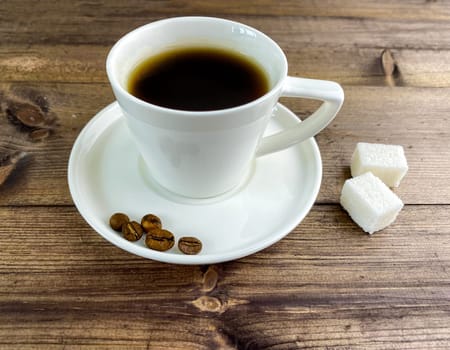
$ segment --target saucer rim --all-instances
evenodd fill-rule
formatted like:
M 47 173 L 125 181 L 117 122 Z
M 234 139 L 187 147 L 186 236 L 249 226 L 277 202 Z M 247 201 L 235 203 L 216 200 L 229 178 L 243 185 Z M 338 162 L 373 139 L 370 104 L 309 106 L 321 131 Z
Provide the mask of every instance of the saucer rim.
M 320 151 L 314 136 L 292 147 L 302 147 L 302 144 L 308 143 L 311 149 L 315 168 L 314 186 L 310 190 L 305 204 L 297 215 L 292 215 L 288 221 L 284 223 L 265 239 L 256 244 L 252 244 L 248 246 L 244 246 L 238 250 L 222 253 L 191 255 L 186 255 L 155 251 L 128 241 L 116 234 L 114 235 L 109 232 L 104 232 L 103 228 L 98 225 L 93 215 L 87 212 L 86 206 L 83 202 L 80 191 L 77 192 L 78 186 L 75 178 L 76 174 L 75 166 L 77 161 L 81 161 L 81 151 L 84 146 L 81 143 L 85 136 L 97 123 L 102 121 L 102 117 L 111 112 L 111 110 L 118 109 L 118 113 L 114 113 L 114 118 L 109 117 L 107 122 L 100 126 L 100 131 L 96 139 L 93 143 L 112 125 L 122 116 L 118 102 L 114 101 L 95 114 L 91 119 L 83 128 L 77 137 L 73 145 L 70 155 L 68 165 L 68 183 L 71 196 L 75 206 L 85 221 L 99 234 L 107 241 L 128 252 L 144 258 L 166 263 L 185 265 L 198 265 L 218 263 L 239 259 L 263 250 L 269 247 L 284 238 L 296 228 L 303 220 L 310 211 L 314 204 L 320 190 L 322 179 L 322 161 Z M 278 102 L 277 108 L 287 114 L 287 116 L 299 122 L 301 121 L 291 110 Z M 164 199 L 171 201 L 169 197 Z M 196 206 L 199 204 L 191 204 Z

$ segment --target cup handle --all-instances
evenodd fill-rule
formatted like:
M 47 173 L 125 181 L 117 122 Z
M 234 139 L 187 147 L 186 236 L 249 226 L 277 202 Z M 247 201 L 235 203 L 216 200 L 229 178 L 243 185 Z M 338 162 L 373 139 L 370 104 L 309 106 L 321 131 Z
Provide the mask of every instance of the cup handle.
M 338 83 L 330 81 L 309 79 L 293 77 L 288 76 L 285 80 L 281 96 L 290 97 L 300 97 L 310 99 L 322 100 L 323 104 L 311 115 L 305 120 L 293 127 L 275 134 L 262 138 L 256 153 L 257 157 L 282 150 L 316 135 L 332 121 L 342 106 L 344 99 L 344 93 L 342 88 Z

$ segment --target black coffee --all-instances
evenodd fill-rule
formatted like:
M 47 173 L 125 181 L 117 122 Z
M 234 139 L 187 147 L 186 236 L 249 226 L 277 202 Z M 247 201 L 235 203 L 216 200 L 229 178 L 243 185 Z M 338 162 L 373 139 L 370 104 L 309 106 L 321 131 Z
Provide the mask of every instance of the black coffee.
M 195 47 L 174 49 L 149 58 L 136 67 L 130 75 L 128 82 L 128 91 L 133 95 L 143 100 L 156 105 L 173 109 L 192 111 L 203 111 L 223 109 L 238 106 L 254 100 L 265 94 L 269 89 L 268 79 L 260 66 L 252 60 L 236 52 L 213 48 Z

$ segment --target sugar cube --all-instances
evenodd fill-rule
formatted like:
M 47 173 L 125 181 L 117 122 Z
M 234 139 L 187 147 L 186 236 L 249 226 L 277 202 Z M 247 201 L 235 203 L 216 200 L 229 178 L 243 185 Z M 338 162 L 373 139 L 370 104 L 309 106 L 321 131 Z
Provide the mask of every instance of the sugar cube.
M 349 214 L 354 221 L 366 232 L 371 234 L 384 228 L 391 224 L 396 218 L 403 206 L 401 199 L 384 184 L 381 180 L 370 172 L 355 177 L 345 181 L 341 194 L 340 202 L 343 207 Z
M 398 187 L 402 179 L 405 175 L 408 169 L 406 158 L 404 152 L 403 147 L 398 145 L 391 145 L 368 143 L 358 143 L 352 156 L 351 165 L 351 173 L 353 177 L 357 176 L 369 171 L 382 180 L 388 187 Z

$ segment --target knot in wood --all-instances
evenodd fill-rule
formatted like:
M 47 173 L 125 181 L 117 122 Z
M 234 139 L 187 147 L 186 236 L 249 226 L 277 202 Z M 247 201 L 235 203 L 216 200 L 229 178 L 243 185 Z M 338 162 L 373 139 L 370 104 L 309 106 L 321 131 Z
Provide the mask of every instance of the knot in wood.
M 209 312 L 222 313 L 224 312 L 224 310 L 222 302 L 217 298 L 209 296 L 202 296 L 192 302 L 192 304 L 196 307 L 201 311 Z
M 33 105 L 27 104 L 20 104 L 9 107 L 9 112 L 13 118 L 14 118 L 23 125 L 29 127 L 35 127 L 40 126 L 44 123 L 45 117 L 37 107 Z
M 381 55 L 381 63 L 383 71 L 386 76 L 392 76 L 394 73 L 396 69 L 396 63 L 392 54 L 390 50 L 388 49 L 384 49 Z
M 49 137 L 51 133 L 50 129 L 36 129 L 32 131 L 31 131 L 29 135 L 30 139 L 33 141 L 40 141 L 45 139 Z
M 217 270 L 215 266 L 209 266 L 206 272 L 204 273 L 203 278 L 203 285 L 202 290 L 205 292 L 210 292 L 215 289 L 216 286 L 218 281 L 219 276 Z

